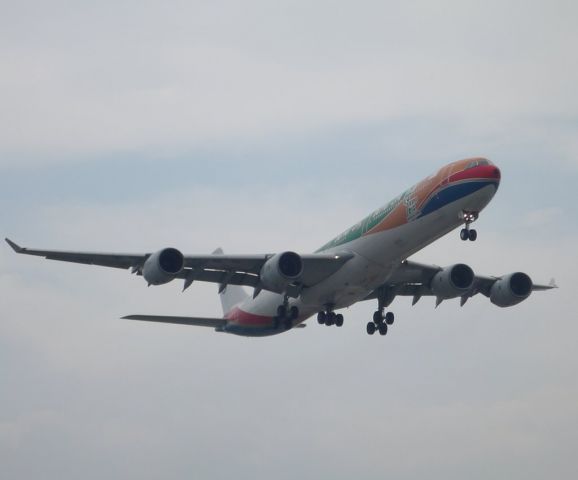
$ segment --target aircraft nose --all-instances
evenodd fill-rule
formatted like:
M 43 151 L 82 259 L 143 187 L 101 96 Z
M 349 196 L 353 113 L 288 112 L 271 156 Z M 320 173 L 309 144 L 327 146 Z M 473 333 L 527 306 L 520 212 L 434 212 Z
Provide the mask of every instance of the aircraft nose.
M 501 176 L 501 171 L 497 166 L 493 165 L 485 165 L 470 169 L 465 171 L 470 178 L 483 178 L 495 180 L 499 183 Z

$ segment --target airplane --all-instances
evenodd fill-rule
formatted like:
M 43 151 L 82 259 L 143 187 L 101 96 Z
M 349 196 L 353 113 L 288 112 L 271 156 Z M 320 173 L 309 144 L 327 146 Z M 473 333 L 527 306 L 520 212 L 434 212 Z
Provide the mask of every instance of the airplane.
M 184 280 L 183 292 L 196 281 L 217 283 L 224 316 L 214 318 L 145 315 L 128 315 L 122 319 L 211 327 L 217 332 L 256 337 L 274 335 L 304 326 L 307 319 L 315 315 L 319 324 L 341 327 L 344 321 L 343 314 L 336 312 L 360 301 L 377 300 L 377 309 L 366 326 L 367 333 L 385 335 L 394 321 L 394 312 L 384 312 L 397 296 L 411 296 L 413 306 L 424 296 L 436 297 L 436 308 L 444 300 L 459 298 L 461 307 L 475 294 L 482 294 L 499 307 L 514 306 L 527 299 L 532 292 L 557 288 L 553 279 L 549 285 L 535 285 L 526 273 L 516 272 L 499 276 L 477 276 L 468 264 L 458 263 L 446 267 L 417 263 L 407 258 L 461 225 L 460 238 L 464 241 L 476 241 L 478 232 L 470 226 L 495 195 L 501 180 L 501 173 L 498 167 L 485 158 L 470 158 L 448 164 L 401 194 L 310 254 L 299 254 L 292 251 L 254 255 L 225 255 L 220 248 L 209 255 L 185 255 L 173 247 L 146 254 L 99 253 L 30 249 L 21 247 L 7 238 L 7 242 L 16 253 L 44 257 L 48 259 L 126 269 L 144 278 L 149 286 L 166 284 L 176 279 Z M 254 293 L 250 296 L 243 287 L 251 287 Z

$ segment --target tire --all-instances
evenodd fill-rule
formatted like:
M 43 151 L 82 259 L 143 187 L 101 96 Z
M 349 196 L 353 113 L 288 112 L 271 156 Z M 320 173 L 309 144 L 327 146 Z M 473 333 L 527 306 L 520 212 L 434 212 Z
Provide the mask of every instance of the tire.
M 341 327 L 343 325 L 344 319 L 343 315 L 341 314 L 337 314 L 335 317 L 335 324 L 337 327 Z
M 473 229 L 469 231 L 469 240 L 472 241 L 476 241 L 477 237 L 477 231 Z
M 292 306 L 290 309 L 290 314 L 289 316 L 291 320 L 294 320 L 298 318 L 299 314 L 299 310 L 297 306 Z
M 375 311 L 373 315 L 373 320 L 376 325 L 382 323 L 383 321 L 383 313 L 378 310 L 379 311 Z
M 326 320 L 326 316 L 325 312 L 322 311 L 318 313 L 317 318 L 318 323 L 321 325 L 325 324 Z
M 394 322 L 394 317 L 395 319 L 393 312 L 387 312 L 385 316 L 385 321 L 387 325 L 392 325 Z
M 290 320 L 289 318 L 284 320 L 283 325 L 285 330 L 289 330 L 293 327 L 293 323 L 291 319 Z
M 462 241 L 464 241 L 468 240 L 469 236 L 469 231 L 465 228 L 460 231 L 460 237 Z
M 327 314 L 325 322 L 325 325 L 330 326 L 334 325 L 335 321 L 335 314 L 332 312 L 331 312 Z
M 367 334 L 372 335 L 375 333 L 376 329 L 376 324 L 372 322 L 368 322 L 366 328 Z
M 378 329 L 380 334 L 381 335 L 383 336 L 387 334 L 388 329 L 387 324 L 383 323 L 381 324 L 380 324 Z
M 281 318 L 287 317 L 286 316 L 287 310 L 285 306 L 283 305 L 279 305 L 277 309 L 277 316 Z

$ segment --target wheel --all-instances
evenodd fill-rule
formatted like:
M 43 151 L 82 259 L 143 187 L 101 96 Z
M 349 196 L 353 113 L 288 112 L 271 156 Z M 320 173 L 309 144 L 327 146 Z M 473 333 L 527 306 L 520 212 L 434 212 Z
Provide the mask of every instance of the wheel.
M 289 318 L 288 318 L 284 320 L 283 325 L 285 330 L 289 330 L 292 328 L 293 324 L 292 320 Z
M 376 324 L 372 322 L 368 322 L 367 325 L 366 329 L 368 334 L 371 335 L 372 335 L 375 333 L 376 329 Z
M 477 237 L 477 231 L 475 229 L 471 229 L 469 232 L 469 240 L 472 241 L 476 241 Z
M 326 316 L 325 312 L 321 311 L 322 312 L 319 312 L 317 316 L 317 320 L 319 324 L 325 324 L 326 320 Z
M 343 325 L 344 319 L 343 315 L 341 314 L 337 314 L 335 317 L 335 324 L 337 327 L 341 327 Z
M 329 312 L 326 317 L 325 325 L 330 326 L 334 325 L 336 316 L 333 312 Z
M 287 317 L 286 316 L 287 310 L 285 306 L 286 305 L 279 305 L 277 309 L 277 316 L 281 318 Z
M 462 241 L 464 241 L 468 240 L 469 236 L 469 231 L 465 228 L 460 231 L 460 237 Z
M 375 311 L 373 315 L 373 320 L 375 324 L 379 324 L 382 323 L 383 319 L 383 315 L 381 311 L 377 310 L 379 311 Z
M 384 336 L 385 335 L 387 334 L 388 328 L 386 323 L 381 323 L 378 328 L 380 335 Z
M 394 322 L 394 313 L 392 312 L 387 312 L 385 316 L 385 321 L 387 324 L 388 325 L 392 325 Z
M 294 320 L 298 318 L 299 314 L 299 310 L 297 306 L 292 306 L 290 309 L 290 316 L 289 314 L 290 319 Z

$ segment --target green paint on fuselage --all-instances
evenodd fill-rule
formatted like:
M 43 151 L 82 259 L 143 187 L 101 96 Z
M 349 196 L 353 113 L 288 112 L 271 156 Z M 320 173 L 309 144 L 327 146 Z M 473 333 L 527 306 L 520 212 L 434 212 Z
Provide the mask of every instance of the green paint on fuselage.
M 387 204 L 376 210 L 359 222 L 345 231 L 317 250 L 316 253 L 340 246 L 355 240 L 361 237 L 374 228 L 387 218 L 401 203 L 405 203 L 408 213 L 408 219 L 414 219 L 419 213 L 416 209 L 416 204 L 414 196 L 416 186 L 413 186 Z

